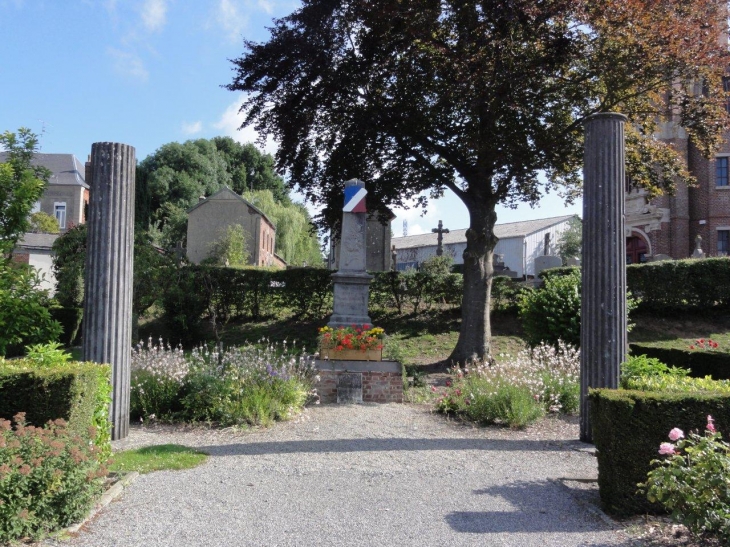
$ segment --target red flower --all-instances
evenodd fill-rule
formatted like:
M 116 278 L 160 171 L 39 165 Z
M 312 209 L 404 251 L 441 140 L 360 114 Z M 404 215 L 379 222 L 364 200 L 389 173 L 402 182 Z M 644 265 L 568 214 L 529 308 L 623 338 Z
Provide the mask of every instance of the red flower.
M 446 381 L 446 386 L 449 387 L 451 386 L 451 381 L 449 380 Z

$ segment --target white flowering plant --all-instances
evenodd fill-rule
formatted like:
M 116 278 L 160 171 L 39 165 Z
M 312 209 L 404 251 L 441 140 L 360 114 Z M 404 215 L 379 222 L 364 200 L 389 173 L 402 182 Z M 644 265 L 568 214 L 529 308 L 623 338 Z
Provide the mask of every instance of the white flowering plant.
M 160 342 L 154 345 L 150 340 L 146 346 L 142 345 L 135 349 L 132 360 L 132 405 L 133 415 L 145 418 L 191 421 L 202 421 L 224 425 L 267 425 L 278 419 L 286 419 L 301 409 L 313 393 L 312 386 L 317 372 L 312 358 L 292 344 L 272 344 L 262 339 L 258 344 L 224 348 L 200 346 L 187 354 L 180 348 L 173 348 Z
M 437 407 L 440 411 L 457 413 L 480 423 L 502 423 L 514 427 L 524 427 L 548 412 L 575 413 L 579 406 L 579 385 L 580 355 L 579 350 L 559 340 L 556 346 L 541 344 L 533 348 L 526 348 L 513 357 L 502 355 L 500 361 L 471 362 L 464 367 L 455 367 L 452 371 L 452 377 L 445 390 L 437 400 Z
M 684 525 L 696 536 L 713 536 L 719 538 L 725 546 L 730 544 L 730 444 L 722 440 L 721 434 L 716 431 L 713 417 L 708 415 L 704 435 L 692 433 L 686 436 L 678 427 L 669 432 L 669 442 L 661 443 L 657 453 L 668 457 L 651 461 L 655 468 L 649 472 L 646 483 L 638 485 L 651 502 L 659 502 L 670 512 L 673 519 Z

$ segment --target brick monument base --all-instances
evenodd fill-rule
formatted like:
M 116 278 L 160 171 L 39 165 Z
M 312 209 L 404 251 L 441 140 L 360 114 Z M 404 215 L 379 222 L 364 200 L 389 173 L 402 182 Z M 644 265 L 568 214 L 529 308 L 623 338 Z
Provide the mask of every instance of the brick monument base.
M 315 360 L 320 380 L 315 386 L 320 397 L 321 403 L 357 403 L 361 402 L 388 403 L 403 403 L 403 394 L 402 365 L 394 361 L 376 361 Z

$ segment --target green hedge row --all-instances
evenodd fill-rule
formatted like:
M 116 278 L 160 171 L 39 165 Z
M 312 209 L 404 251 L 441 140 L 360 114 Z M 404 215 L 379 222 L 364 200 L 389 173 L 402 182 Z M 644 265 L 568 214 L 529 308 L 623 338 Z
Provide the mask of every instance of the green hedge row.
M 40 368 L 23 360 L 0 361 L 0 418 L 10 420 L 19 412 L 25 412 L 27 423 L 41 428 L 49 421 L 61 418 L 67 421 L 69 430 L 83 437 L 89 437 L 89 427 L 94 426 L 96 430 L 95 444 L 100 447 L 107 458 L 111 454 L 110 433 L 110 424 L 108 416 L 108 407 L 111 395 L 110 374 L 110 366 L 91 363 L 80 363 L 74 362 L 46 368 Z
M 669 312 L 681 310 L 706 310 L 710 308 L 730 308 L 730 256 L 698 260 L 692 259 L 628 265 L 626 269 L 627 287 L 634 297 L 640 299 L 638 310 L 657 312 Z M 575 266 L 544 270 L 539 276 L 543 279 L 553 276 L 560 276 L 575 270 Z
M 589 398 L 594 441 L 598 454 L 599 484 L 600 496 L 606 510 L 617 515 L 626 515 L 662 512 L 661 506 L 649 503 L 643 494 L 637 493 L 637 484 L 645 482 L 653 460 L 659 458 L 658 450 L 661 442 L 668 442 L 668 432 L 676 426 L 686 432 L 697 430 L 701 433 L 707 421 L 707 416 L 712 415 L 720 432 L 726 440 L 730 431 L 730 395 L 709 392 L 671 393 L 601 389 L 591 391 Z
M 730 354 L 722 352 L 712 352 L 697 350 L 684 350 L 672 348 L 660 348 L 642 344 L 632 343 L 630 347 L 632 355 L 644 355 L 658 359 L 666 365 L 689 369 L 691 377 L 702 378 L 709 376 L 716 380 L 730 380 Z

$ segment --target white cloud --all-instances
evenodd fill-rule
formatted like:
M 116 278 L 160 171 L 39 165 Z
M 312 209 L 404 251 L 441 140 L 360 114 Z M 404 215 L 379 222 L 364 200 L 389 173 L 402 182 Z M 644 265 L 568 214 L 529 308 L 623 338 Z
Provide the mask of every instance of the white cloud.
M 259 135 L 253 127 L 248 126 L 241 130 L 239 128 L 244 120 L 244 116 L 238 111 L 245 99 L 245 95 L 240 95 L 234 102 L 229 105 L 217 123 L 213 124 L 215 128 L 221 130 L 224 135 L 229 136 L 239 142 L 244 143 L 251 142 L 256 144 L 260 149 L 260 145 L 257 142 Z M 263 151 L 270 154 L 274 155 L 278 147 L 275 141 L 270 136 L 266 141 Z
M 262 11 L 268 14 L 272 14 L 274 10 L 274 4 L 272 1 L 268 0 L 258 0 L 257 4 L 261 11 Z
M 142 21 L 147 30 L 152 31 L 160 31 L 166 22 L 167 4 L 167 0 L 145 0 L 142 5 L 141 12 Z
M 107 52 L 112 58 L 114 62 L 114 68 L 120 75 L 143 82 L 148 81 L 149 73 L 145 67 L 144 63 L 140 57 L 133 53 L 112 48 L 108 48 Z
M 231 42 L 240 42 L 243 32 L 249 23 L 249 18 L 241 8 L 241 4 L 235 0 L 220 0 L 215 14 L 215 22 L 224 32 Z
M 191 135 L 198 133 L 202 130 L 202 122 L 200 121 L 190 123 L 184 122 L 182 124 L 182 130 L 184 134 Z

